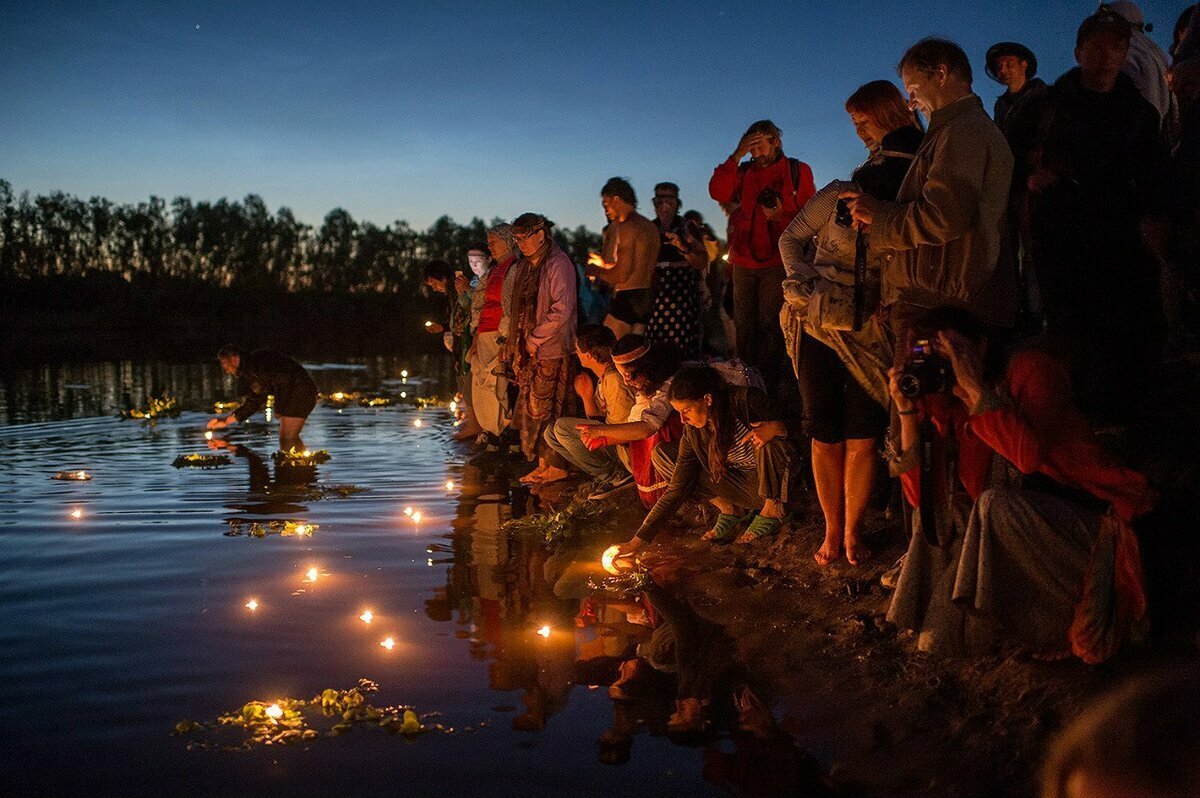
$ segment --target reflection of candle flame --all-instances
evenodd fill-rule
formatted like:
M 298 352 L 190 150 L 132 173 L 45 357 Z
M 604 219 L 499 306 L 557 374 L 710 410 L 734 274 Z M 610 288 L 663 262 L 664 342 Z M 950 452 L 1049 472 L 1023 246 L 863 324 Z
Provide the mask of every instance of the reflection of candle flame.
M 414 522 L 419 524 L 421 522 L 422 516 L 419 511 L 415 511 L 412 516 L 412 519 Z
M 311 582 L 315 582 L 319 576 L 319 572 L 317 568 L 313 567 L 306 572 L 307 581 Z
M 544 625 L 537 630 L 537 634 L 544 638 L 548 638 L 551 633 L 551 627 L 548 625 Z
M 422 427 L 422 420 L 420 419 L 416 419 L 413 423 L 414 427 L 418 428 Z
M 358 618 L 365 623 L 370 624 L 374 617 L 372 611 L 368 609 L 363 612 Z
M 395 642 L 392 637 L 388 637 L 380 642 L 380 646 L 390 651 L 395 647 Z
M 277 704 L 272 704 L 266 708 L 265 712 L 267 716 L 273 719 L 277 719 L 283 716 L 283 709 Z
M 244 606 L 252 611 L 256 611 L 259 606 L 258 600 L 251 598 Z
M 414 508 L 410 507 L 405 507 L 403 511 L 405 515 L 411 517 L 414 512 Z

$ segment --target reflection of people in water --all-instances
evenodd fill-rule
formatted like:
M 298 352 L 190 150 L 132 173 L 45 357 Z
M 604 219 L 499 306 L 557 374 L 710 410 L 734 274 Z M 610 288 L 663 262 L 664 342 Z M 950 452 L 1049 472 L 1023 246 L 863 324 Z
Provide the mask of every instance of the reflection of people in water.
M 249 495 L 256 501 L 227 505 L 247 512 L 262 515 L 273 515 L 300 512 L 305 508 L 295 503 L 316 480 L 317 470 L 315 466 L 276 465 L 273 480 L 270 468 L 262 456 L 249 447 L 218 439 L 207 441 L 210 449 L 224 451 L 235 457 L 246 460 L 249 472 Z
M 207 429 L 221 429 L 245 420 L 264 407 L 269 395 L 275 396 L 275 412 L 279 419 L 279 444 L 281 450 L 303 449 L 300 433 L 307 418 L 315 406 L 318 392 L 316 384 L 306 370 L 295 360 L 272 350 L 258 350 L 248 353 L 236 346 L 226 345 L 219 351 L 218 358 L 225 373 L 238 377 L 243 398 L 240 406 L 225 418 L 213 418 L 208 422 Z

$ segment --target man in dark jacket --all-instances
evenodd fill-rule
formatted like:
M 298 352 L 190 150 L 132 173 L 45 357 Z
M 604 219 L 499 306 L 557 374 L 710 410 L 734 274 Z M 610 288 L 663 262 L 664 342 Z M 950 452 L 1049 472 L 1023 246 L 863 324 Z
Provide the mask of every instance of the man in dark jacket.
M 1006 87 L 1006 91 L 995 100 L 993 119 L 1003 132 L 1010 114 L 1021 105 L 1040 94 L 1047 87 L 1043 80 L 1036 77 L 1037 59 L 1033 52 L 1023 45 L 1013 42 L 999 42 L 988 49 L 986 56 L 986 70 L 989 77 Z
M 235 423 L 244 421 L 267 405 L 268 397 L 274 396 L 274 410 L 279 419 L 279 442 L 281 451 L 304 448 L 300 433 L 308 416 L 315 407 L 318 394 L 317 386 L 305 368 L 293 359 L 272 350 L 257 350 L 248 353 L 236 346 L 227 345 L 218 352 L 218 359 L 225 373 L 238 378 L 240 391 L 243 397 L 241 404 L 224 419 L 214 418 L 207 423 L 208 430 L 223 429 Z
M 1013 121 L 1009 138 L 1028 175 L 1031 250 L 1049 335 L 1066 344 L 1080 398 L 1094 416 L 1106 421 L 1124 421 L 1156 360 L 1160 322 L 1157 271 L 1143 244 L 1141 232 L 1161 209 L 1167 151 L 1160 134 L 1158 114 L 1122 71 L 1131 33 L 1126 20 L 1103 8 L 1080 25 L 1075 53 L 1079 67 L 1069 71 Z

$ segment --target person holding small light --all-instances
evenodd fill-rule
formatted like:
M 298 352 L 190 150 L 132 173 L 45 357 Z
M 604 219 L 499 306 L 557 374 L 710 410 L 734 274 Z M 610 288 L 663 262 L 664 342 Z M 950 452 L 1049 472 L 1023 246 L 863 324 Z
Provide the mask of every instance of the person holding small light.
M 244 421 L 266 405 L 268 395 L 275 398 L 275 412 L 279 419 L 279 444 L 282 451 L 305 448 L 299 434 L 317 401 L 318 389 L 310 374 L 295 360 L 272 350 L 258 350 L 248 353 L 236 346 L 226 345 L 218 352 L 218 359 L 225 373 L 238 378 L 243 399 L 238 408 L 224 418 L 212 418 L 207 425 L 209 430 L 223 429 L 237 422 Z

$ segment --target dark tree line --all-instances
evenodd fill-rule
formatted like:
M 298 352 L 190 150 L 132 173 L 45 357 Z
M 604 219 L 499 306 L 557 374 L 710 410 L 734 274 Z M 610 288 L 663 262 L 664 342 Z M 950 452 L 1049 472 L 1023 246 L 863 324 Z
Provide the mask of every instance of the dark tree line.
M 317 229 L 298 221 L 290 209 L 281 206 L 273 215 L 259 196 L 250 193 L 241 201 L 197 201 L 180 196 L 169 203 L 155 196 L 137 204 L 119 205 L 98 196 L 85 200 L 58 191 L 46 196 L 14 195 L 11 184 L 0 179 L 0 281 L 25 281 L 59 277 L 108 276 L 131 282 L 193 282 L 219 286 L 291 291 L 310 290 L 340 293 L 408 293 L 420 288 L 422 262 L 436 257 L 462 263 L 468 245 L 484 241 L 487 224 L 477 217 L 464 226 L 443 215 L 424 231 L 413 230 L 404 220 L 380 227 L 370 222 L 358 222 L 342 207 L 331 210 Z M 578 263 L 585 263 L 588 250 L 599 248 L 600 236 L 582 227 L 556 231 L 561 245 Z

